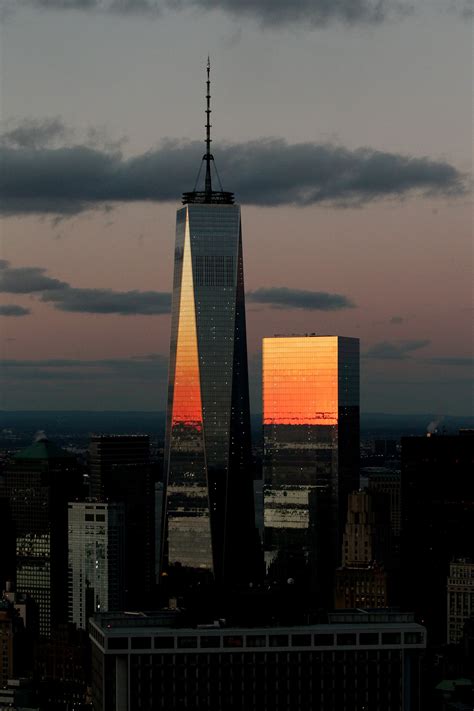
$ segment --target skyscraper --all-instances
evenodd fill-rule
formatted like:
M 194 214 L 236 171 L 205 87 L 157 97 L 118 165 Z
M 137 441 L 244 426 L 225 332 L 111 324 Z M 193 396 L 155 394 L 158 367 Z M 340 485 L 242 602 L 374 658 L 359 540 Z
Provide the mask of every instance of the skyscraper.
M 154 567 L 154 485 L 152 479 L 150 463 L 150 443 L 148 435 L 91 435 L 90 444 L 91 496 L 98 500 L 102 499 L 112 502 L 123 502 L 125 511 L 124 523 L 125 531 L 125 602 L 128 607 L 140 607 L 149 597 L 155 582 Z
M 213 189 L 211 167 L 214 163 L 210 148 L 210 88 L 208 63 L 207 74 L 207 123 L 204 190 L 183 193 L 183 205 L 177 214 L 167 421 L 165 444 L 165 504 L 162 570 L 166 573 L 180 570 L 199 574 L 208 581 L 241 580 L 251 577 L 253 551 L 256 537 L 254 520 L 243 269 L 241 215 L 232 193 Z
M 124 503 L 96 502 L 91 500 L 84 502 L 71 502 L 68 506 L 68 572 L 69 576 L 68 595 L 68 613 L 69 621 L 75 623 L 79 628 L 86 629 L 88 619 L 97 612 L 122 609 L 124 601 L 123 589 L 124 577 Z
M 15 455 L 6 469 L 4 480 L 4 496 L 8 499 L 16 535 L 16 586 L 18 593 L 29 593 L 39 607 L 40 634 L 48 636 L 56 625 L 65 622 L 67 618 L 67 503 L 81 493 L 82 479 L 75 456 L 61 449 L 46 439 L 41 439 Z
M 340 559 L 340 542 L 347 509 L 348 493 L 358 487 L 359 439 L 359 339 L 333 336 L 299 336 L 264 338 L 263 343 L 264 514 L 264 544 L 267 575 L 272 580 L 284 582 L 290 577 L 321 593 L 321 582 L 325 579 L 325 595 L 331 592 L 328 584 Z

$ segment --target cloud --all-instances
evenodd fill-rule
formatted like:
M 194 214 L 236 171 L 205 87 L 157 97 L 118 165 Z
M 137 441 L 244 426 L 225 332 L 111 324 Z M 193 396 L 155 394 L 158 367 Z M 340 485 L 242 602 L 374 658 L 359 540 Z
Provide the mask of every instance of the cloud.
M 12 305 L 0 305 L 0 316 L 13 317 L 19 317 L 27 315 L 31 313 L 30 309 L 17 305 L 10 304 Z
M 13 381 L 33 380 L 38 381 L 75 381 L 111 379 L 147 381 L 157 380 L 165 380 L 167 376 L 168 361 L 166 357 L 160 354 L 147 354 L 125 358 L 93 359 L 88 360 L 72 359 L 13 360 L 9 358 L 0 362 L 0 368 L 3 378 Z
M 399 325 L 403 323 L 404 322 L 404 318 L 400 316 L 394 316 L 390 319 L 389 323 L 392 325 Z
M 250 18 L 266 26 L 301 25 L 308 27 L 321 27 L 333 22 L 341 22 L 347 25 L 377 24 L 396 14 L 405 11 L 410 7 L 408 3 L 396 0 L 324 0 L 19 0 L 22 5 L 45 9 L 68 10 L 93 10 L 126 14 L 139 14 L 158 15 L 164 10 L 179 11 L 192 7 L 204 12 L 221 11 L 237 18 Z
M 25 119 L 12 128 L 3 132 L 1 136 L 1 145 L 25 149 L 32 149 L 48 146 L 57 142 L 63 142 L 71 137 L 73 133 L 58 117 L 41 119 Z
M 430 340 L 407 340 L 396 343 L 385 341 L 377 343 L 370 347 L 363 357 L 370 359 L 391 360 L 404 360 L 411 357 L 411 353 L 427 346 L 430 344 Z
M 464 367 L 472 367 L 474 364 L 474 357 L 451 357 L 447 356 L 445 357 L 434 357 L 426 359 L 426 362 L 435 365 L 445 366 Z
M 45 275 L 46 269 L 38 267 L 29 267 L 11 268 L 6 260 L 0 260 L 0 292 L 16 294 L 28 294 L 50 290 L 63 290 L 69 286 L 66 283 L 54 278 Z
M 319 292 L 306 290 L 292 289 L 284 287 L 274 287 L 272 288 L 261 288 L 250 292 L 246 295 L 247 301 L 268 304 L 271 308 L 286 309 L 299 309 L 312 310 L 331 311 L 349 308 L 355 308 L 353 302 L 347 297 L 343 295 L 324 292 Z
M 68 287 L 60 291 L 44 292 L 41 297 L 41 301 L 54 303 L 55 307 L 61 311 L 103 314 L 137 315 L 155 315 L 168 314 L 171 309 L 171 297 L 169 293 L 150 291 L 139 291 L 135 290 L 120 292 L 107 289 L 77 288 Z
M 39 267 L 26 267 L 12 268 L 6 260 L 0 260 L 0 292 L 16 294 L 33 294 L 38 296 L 41 301 L 54 304 L 55 308 L 62 311 L 103 314 L 138 315 L 158 315 L 170 313 L 171 307 L 171 295 L 165 292 L 147 291 L 116 291 L 109 289 L 77 288 L 71 286 L 66 282 L 47 276 L 44 269 Z
M 289 144 L 282 139 L 266 138 L 238 144 L 224 142 L 215 153 L 225 188 L 234 190 L 238 200 L 248 204 L 265 206 L 326 204 L 339 207 L 358 206 L 386 198 L 399 199 L 412 194 L 447 196 L 463 195 L 466 191 L 465 178 L 455 167 L 446 162 L 363 148 L 353 150 L 329 143 L 309 143 Z M 119 142 L 102 145 L 38 145 L 38 136 L 20 139 L 35 145 L 12 145 L 11 130 L 0 144 L 0 161 L 2 168 L 0 179 L 0 212 L 5 215 L 52 214 L 67 216 L 116 203 L 141 201 L 176 202 L 183 190 L 191 189 L 202 155 L 201 142 L 165 140 L 157 147 L 137 156 L 125 157 L 119 148 Z

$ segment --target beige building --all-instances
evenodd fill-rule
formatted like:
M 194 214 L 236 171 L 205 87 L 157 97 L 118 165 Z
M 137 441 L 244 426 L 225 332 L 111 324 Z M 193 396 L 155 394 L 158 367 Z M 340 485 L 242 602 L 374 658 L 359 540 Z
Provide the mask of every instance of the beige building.
M 458 559 L 451 562 L 450 567 L 450 573 L 447 582 L 447 639 L 448 643 L 457 643 L 461 638 L 465 621 L 474 615 L 474 561 L 470 559 Z

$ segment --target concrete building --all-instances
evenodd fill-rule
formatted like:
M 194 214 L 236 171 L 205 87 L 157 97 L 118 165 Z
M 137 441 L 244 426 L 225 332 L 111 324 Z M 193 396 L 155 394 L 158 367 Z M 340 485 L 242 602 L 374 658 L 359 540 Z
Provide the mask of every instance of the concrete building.
M 124 608 L 124 504 L 86 501 L 68 503 L 68 621 L 76 624 L 79 628 L 86 629 L 88 618 L 97 612 L 104 612 Z
M 336 571 L 335 590 L 335 605 L 336 609 L 351 608 L 376 608 L 387 607 L 389 603 L 388 574 L 385 568 L 390 562 L 390 517 L 389 500 L 386 495 L 374 494 L 367 491 L 360 491 L 349 494 L 347 520 L 343 537 L 342 552 L 342 567 Z
M 419 658 L 426 646 L 425 628 L 413 622 L 412 615 L 378 611 L 365 613 L 354 611 L 330 615 L 327 624 L 286 627 L 223 627 L 218 624 L 193 627 L 180 627 L 179 615 L 164 611 L 160 613 L 129 613 L 99 615 L 91 621 L 93 705 L 95 711 L 145 711 L 196 709 L 214 709 L 260 711 L 317 709 L 323 711 L 366 709 L 389 711 L 419 711 Z
M 465 623 L 470 617 L 474 617 L 474 560 L 470 559 L 459 559 L 451 562 L 449 575 L 447 583 L 447 639 L 448 643 L 453 644 L 458 643 L 462 637 Z

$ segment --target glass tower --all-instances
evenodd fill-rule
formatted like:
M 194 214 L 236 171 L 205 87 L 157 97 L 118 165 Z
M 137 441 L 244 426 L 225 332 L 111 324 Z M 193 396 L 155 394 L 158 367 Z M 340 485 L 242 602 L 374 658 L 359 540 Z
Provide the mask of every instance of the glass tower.
M 246 337 L 240 206 L 234 204 L 233 193 L 212 190 L 210 145 L 209 70 L 208 66 L 207 119 L 205 190 L 183 194 L 183 206 L 177 214 L 168 400 L 165 446 L 165 497 L 162 573 L 172 574 L 179 570 L 201 574 L 205 580 L 223 581 L 251 579 L 255 538 Z
M 345 518 L 348 494 L 358 487 L 359 433 L 359 339 L 317 335 L 267 338 L 263 339 L 264 514 L 264 544 L 267 575 L 270 580 L 285 582 L 291 578 L 311 589 L 322 591 L 322 578 L 326 581 L 329 594 L 329 582 L 339 561 L 340 539 Z

